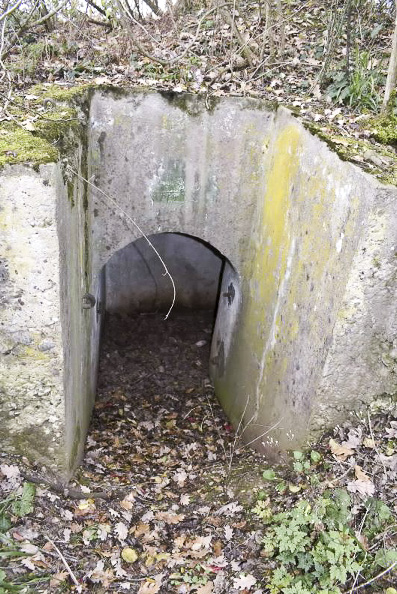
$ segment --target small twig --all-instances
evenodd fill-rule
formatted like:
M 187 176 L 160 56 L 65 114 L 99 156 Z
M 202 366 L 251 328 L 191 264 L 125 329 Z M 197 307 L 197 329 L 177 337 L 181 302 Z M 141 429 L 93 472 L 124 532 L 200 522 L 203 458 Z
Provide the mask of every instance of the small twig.
M 331 484 L 335 484 L 334 483 L 339 481 L 347 475 L 353 468 L 353 467 L 351 464 L 346 471 L 341 475 L 335 478 L 330 481 L 327 481 Z
M 78 489 L 74 489 L 57 483 L 52 482 L 42 477 L 37 477 L 21 472 L 21 476 L 27 481 L 39 485 L 44 485 L 59 495 L 72 499 L 111 499 L 115 497 L 124 496 L 125 492 L 130 492 L 133 488 L 132 484 L 123 488 L 117 488 L 116 490 L 109 492 L 105 491 L 91 492 L 86 493 Z
M 82 176 L 77 172 L 73 170 L 70 166 L 66 166 L 70 171 L 80 179 L 96 190 L 109 202 L 124 215 L 127 220 L 136 228 L 158 257 L 165 271 L 163 276 L 168 276 L 172 285 L 173 293 L 172 303 L 164 319 L 167 320 L 175 304 L 176 298 L 176 288 L 174 280 L 167 267 L 163 259 L 158 251 L 145 233 L 135 220 L 122 209 L 115 199 L 108 194 L 91 181 Z
M 106 18 L 107 18 L 107 14 L 105 10 L 101 7 L 96 4 L 93 0 L 86 0 L 87 4 L 93 8 L 101 14 Z
M 351 594 L 369 585 L 385 575 L 391 571 L 397 565 L 397 561 L 393 563 L 389 566 L 389 567 L 366 582 L 360 585 L 349 590 L 350 591 L 346 594 Z
M 224 9 L 220 11 L 224 19 L 230 26 L 235 35 L 239 45 L 242 54 L 248 62 L 251 67 L 253 67 L 254 62 L 257 57 L 252 51 L 249 47 L 247 43 L 243 38 L 237 26 L 233 17 L 228 10 Z
M 17 9 L 22 2 L 22 0 L 18 0 L 14 5 L 5 12 L 4 13 L 0 15 L 0 22 L 5 19 Z
M 376 446 L 376 444 L 372 428 L 372 425 L 369 412 L 368 410 L 367 415 L 368 423 L 371 437 L 374 447 L 374 449 L 382 465 L 384 473 L 384 478 L 387 479 L 387 470 L 385 465 L 381 457 L 381 454 L 379 450 Z
M 365 513 L 360 524 L 360 526 L 356 534 L 356 537 L 358 541 L 360 536 L 370 509 L 370 508 L 369 504 L 365 511 Z M 355 591 L 354 590 L 355 586 L 360 576 L 362 570 L 362 566 L 357 572 L 355 575 L 354 581 L 351 589 L 349 593 L 350 594 Z M 364 566 L 368 553 L 368 551 L 365 551 L 364 559 L 362 565 Z M 357 553 L 355 556 L 356 557 Z
M 260 435 L 249 442 L 243 445 L 240 449 L 243 450 L 245 449 L 258 440 L 263 438 L 264 437 L 280 425 L 280 424 L 283 420 L 283 416 L 280 420 L 271 427 L 265 431 Z
M 78 592 L 82 592 L 82 587 L 77 580 L 73 572 L 65 558 L 62 553 L 56 545 L 49 537 L 45 536 L 46 540 L 52 545 L 57 552 L 66 569 L 70 576 L 74 584 L 76 585 Z
M 62 0 L 56 7 L 41 18 L 37 20 L 32 23 L 26 22 L 22 24 L 22 29 L 33 27 L 35 27 L 42 24 L 60 11 L 69 1 L 70 0 Z
M 18 38 L 18 37 L 28 29 L 39 26 L 47 21 L 65 7 L 69 0 L 61 0 L 59 4 L 52 10 L 42 17 L 33 22 L 29 22 L 33 12 L 32 10 L 30 14 L 20 26 L 19 30 L 13 34 L 8 42 L 8 49 L 0 56 L 3 60 L 9 56 L 13 44 Z

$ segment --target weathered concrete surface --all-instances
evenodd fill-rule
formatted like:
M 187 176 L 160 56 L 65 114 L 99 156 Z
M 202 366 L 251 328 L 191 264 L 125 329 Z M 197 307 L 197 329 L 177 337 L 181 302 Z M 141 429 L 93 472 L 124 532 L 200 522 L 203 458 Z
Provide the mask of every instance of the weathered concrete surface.
M 101 193 L 89 187 L 89 204 L 92 211 L 93 246 L 93 272 L 100 270 L 112 254 L 141 236 L 141 232 L 127 221 L 126 215 L 136 221 L 147 235 L 165 232 L 177 232 L 197 237 L 211 244 L 238 267 L 242 264 L 257 203 L 262 200 L 264 189 L 263 147 L 268 141 L 275 114 L 258 109 L 258 103 L 248 99 L 225 101 L 211 111 L 207 111 L 204 98 L 152 93 L 134 93 L 125 97 L 116 97 L 108 93 L 97 93 L 92 98 L 90 114 L 89 143 L 89 175 L 98 187 L 116 200 L 118 209 Z
M 244 418 L 245 438 L 250 441 L 261 435 L 262 446 L 274 445 L 282 448 L 299 445 L 317 430 L 323 430 L 346 418 L 350 411 L 367 403 L 377 395 L 397 392 L 393 367 L 397 312 L 392 293 L 395 286 L 396 192 L 394 188 L 383 188 L 351 164 L 342 162 L 321 142 L 312 136 L 284 110 L 279 110 L 266 158 L 266 190 L 263 202 L 259 203 L 251 236 L 251 258 L 241 270 L 243 299 L 241 311 L 235 331 L 236 338 L 222 377 L 218 377 L 216 384 L 225 407 L 235 424 Z M 385 355 L 389 366 L 385 367 Z
M 0 437 L 2 450 L 13 447 L 31 457 L 52 462 L 62 468 L 65 462 L 64 447 L 65 414 L 64 405 L 63 378 L 64 368 L 60 314 L 59 251 L 56 208 L 57 200 L 57 167 L 53 165 L 41 166 L 39 174 L 28 167 L 20 166 L 8 167 L 3 170 L 0 182 L 0 406 L 1 410 Z
M 88 207 L 86 186 L 81 178 L 86 172 L 86 156 L 81 146 L 71 165 L 78 177 L 65 170 L 63 179 L 59 179 L 58 196 L 58 231 L 60 250 L 60 272 L 61 312 L 64 352 L 65 441 L 66 475 L 71 472 L 82 457 L 86 435 L 95 398 L 99 352 L 98 348 L 102 321 L 101 306 L 104 291 L 103 274 L 98 276 L 94 295 L 95 303 L 92 308 L 90 301 L 84 298 L 92 291 L 90 231 L 90 220 Z
M 173 299 L 173 289 L 168 276 L 164 276 L 164 268 L 156 253 L 145 239 L 141 238 L 119 250 L 113 255 L 105 266 L 106 301 L 106 310 L 111 313 L 127 314 L 141 312 L 168 311 Z M 175 233 L 166 233 L 148 237 L 151 243 L 164 260 L 174 281 L 176 290 L 175 309 L 215 309 L 223 261 L 221 257 L 198 240 Z
M 42 413 L 34 422 L 21 413 L 28 394 L 11 379 L 23 374 L 36 379 L 38 363 L 31 358 L 23 363 L 23 338 L 18 338 L 16 354 L 0 374 L 7 402 L 16 397 L 19 426 L 9 414 L 1 429 L 24 432 L 49 415 L 54 397 L 57 403 L 56 419 L 66 455 L 52 453 L 72 470 L 81 456 L 95 390 L 101 319 L 104 303 L 104 267 L 110 260 L 121 263 L 121 250 L 145 234 L 180 233 L 199 238 L 218 250 L 225 259 L 211 355 L 211 371 L 217 394 L 234 424 L 242 429 L 244 439 L 260 449 L 298 447 L 311 435 L 344 419 L 353 408 L 361 408 L 380 394 L 396 394 L 397 346 L 396 258 L 397 234 L 397 189 L 383 186 L 352 165 L 342 161 L 320 140 L 312 136 L 288 111 L 267 112 L 259 101 L 231 98 L 223 100 L 208 111 L 200 98 L 150 93 L 115 94 L 101 91 L 93 94 L 87 136 L 88 150 L 81 150 L 71 167 L 80 174 L 49 168 L 58 181 L 42 190 L 50 193 L 44 207 L 38 193 L 42 177 L 29 170 L 26 183 L 32 185 L 30 205 L 8 180 L 21 174 L 22 170 L 4 171 L 3 196 L 12 195 L 18 211 L 40 215 L 57 205 L 57 227 L 50 225 L 45 245 L 37 241 L 25 219 L 16 221 L 14 232 L 7 228 L 2 257 L 12 263 L 23 246 L 21 266 L 27 260 L 29 283 L 15 273 L 5 278 L 3 299 L 11 300 L 1 314 L 1 338 L 9 344 L 12 319 L 16 318 L 19 330 L 29 326 L 28 314 L 21 315 L 13 296 L 23 289 L 28 297 L 26 312 L 32 311 L 41 340 L 47 340 L 47 315 L 62 320 L 63 359 L 60 349 L 60 325 L 52 327 L 49 336 L 58 346 L 47 354 L 43 377 L 50 378 L 55 362 L 65 383 L 50 391 L 53 396 L 40 400 Z M 54 283 L 44 319 L 40 319 L 30 286 L 43 253 Z M 28 245 L 34 246 L 34 265 L 26 254 Z M 163 289 L 160 298 L 168 299 L 169 289 Z M 10 208 L 8 198 L 2 198 L 2 205 Z

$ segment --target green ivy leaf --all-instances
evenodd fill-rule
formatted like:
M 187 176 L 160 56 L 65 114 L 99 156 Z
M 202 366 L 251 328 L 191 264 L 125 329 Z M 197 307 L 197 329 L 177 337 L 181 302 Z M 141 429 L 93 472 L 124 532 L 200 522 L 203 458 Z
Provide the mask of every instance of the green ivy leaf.
M 295 462 L 293 466 L 295 471 L 299 473 L 303 471 L 303 464 L 300 462 Z
M 380 567 L 386 569 L 392 565 L 393 563 L 397 563 L 397 549 L 381 549 L 376 552 L 375 558 L 375 564 Z
M 316 464 L 321 461 L 322 457 L 320 453 L 316 451 L 312 450 L 310 454 L 311 461 L 315 464 Z
M 294 459 L 298 461 L 303 460 L 304 456 L 304 453 L 300 451 L 293 451 L 293 455 Z
M 23 517 L 32 512 L 33 512 L 33 503 L 35 495 L 36 490 L 34 484 L 26 482 L 23 485 L 23 490 L 21 496 L 12 503 L 11 509 L 13 514 L 19 517 Z
M 0 533 L 3 533 L 7 531 L 11 526 L 12 525 L 9 519 L 6 515 L 2 514 L 0 514 Z

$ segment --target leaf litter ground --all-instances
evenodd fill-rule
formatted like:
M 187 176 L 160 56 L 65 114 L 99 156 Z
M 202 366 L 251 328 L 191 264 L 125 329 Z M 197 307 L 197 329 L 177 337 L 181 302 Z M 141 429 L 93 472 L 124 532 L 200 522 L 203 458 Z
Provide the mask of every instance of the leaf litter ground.
M 70 577 L 45 537 L 57 543 L 84 591 L 189 592 L 197 579 L 199 587 L 206 586 L 205 592 L 211 592 L 209 582 L 229 583 L 225 591 L 233 591 L 229 580 L 254 569 L 259 550 L 252 528 L 229 482 L 237 463 L 245 466 L 247 476 L 252 481 L 253 469 L 263 458 L 249 450 L 238 450 L 234 432 L 216 400 L 207 373 L 213 314 L 194 315 L 176 315 L 166 322 L 161 315 L 141 315 L 130 319 L 114 317 L 108 321 L 100 367 L 98 397 L 88 438 L 86 456 L 75 480 L 86 498 L 69 498 L 48 488 L 39 487 L 34 516 L 18 522 L 11 532 L 18 541 L 28 540 L 47 550 L 28 560 L 31 565 L 55 573 L 61 581 L 59 591 L 63 590 Z M 100 491 L 115 495 L 105 499 L 94 496 Z M 51 591 L 56 591 L 53 577 Z M 40 471 L 35 467 L 27 472 Z
M 103 342 L 97 400 L 88 438 L 85 459 L 68 489 L 54 482 L 42 467 L 3 455 L 0 459 L 0 500 L 17 499 L 0 507 L 0 518 L 9 523 L 0 528 L 1 548 L 0 591 L 3 583 L 26 586 L 25 592 L 109 592 L 201 594 L 246 592 L 261 594 L 276 563 L 261 548 L 267 527 L 260 517 L 270 505 L 274 512 L 291 509 L 302 498 L 312 502 L 325 490 L 348 489 L 354 504 L 351 525 L 363 547 L 371 550 L 382 545 L 396 547 L 396 523 L 369 542 L 362 527 L 368 514 L 365 502 L 371 495 L 388 504 L 395 518 L 397 494 L 397 421 L 393 412 L 353 419 L 326 436 L 306 454 L 300 452 L 271 461 L 242 445 L 217 402 L 207 374 L 212 325 L 212 314 L 200 312 L 195 314 L 175 314 L 167 322 L 158 314 L 109 318 Z M 392 570 L 364 591 L 383 592 L 379 585 L 392 586 L 397 579 Z M 34 501 L 22 490 L 28 479 L 38 486 Z M 258 513 L 251 512 L 256 504 Z

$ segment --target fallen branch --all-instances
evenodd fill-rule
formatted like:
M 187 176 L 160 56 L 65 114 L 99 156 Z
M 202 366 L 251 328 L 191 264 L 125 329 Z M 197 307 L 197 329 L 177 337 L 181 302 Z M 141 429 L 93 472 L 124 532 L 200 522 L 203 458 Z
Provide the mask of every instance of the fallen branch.
M 393 570 L 393 568 L 397 566 L 397 562 L 394 562 L 386 569 L 369 580 L 364 583 L 352 588 L 346 593 L 344 594 L 352 594 L 357 591 L 371 584 Z
M 43 24 L 65 7 L 69 0 L 63 0 L 52 10 L 42 17 L 30 23 L 30 20 L 32 13 L 29 16 L 21 25 L 18 31 L 14 32 L 11 38 L 8 42 L 9 47 L 4 53 L 0 55 L 0 59 L 3 60 L 7 58 L 10 53 L 14 43 L 19 37 L 29 29 L 36 27 Z
M 107 18 L 107 14 L 105 10 L 99 6 L 92 0 L 86 0 L 87 4 L 93 8 L 101 14 L 106 18 Z
M 77 580 L 74 574 L 65 558 L 60 550 L 55 544 L 49 537 L 45 536 L 46 540 L 52 545 L 58 554 L 60 558 L 71 578 L 73 582 L 76 585 L 78 593 L 82 591 L 82 587 Z
M 14 5 L 2 14 L 0 16 L 0 22 L 7 18 L 10 15 L 19 7 L 22 2 L 22 0 L 18 0 Z
M 251 67 L 253 67 L 254 63 L 257 58 L 243 38 L 236 24 L 234 19 L 230 13 L 230 12 L 225 9 L 221 9 L 221 13 L 226 23 L 230 25 L 235 35 L 237 40 L 240 47 L 241 52 L 244 57 L 248 62 Z

